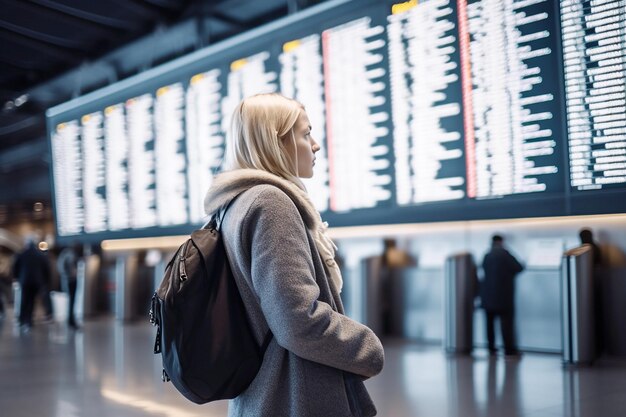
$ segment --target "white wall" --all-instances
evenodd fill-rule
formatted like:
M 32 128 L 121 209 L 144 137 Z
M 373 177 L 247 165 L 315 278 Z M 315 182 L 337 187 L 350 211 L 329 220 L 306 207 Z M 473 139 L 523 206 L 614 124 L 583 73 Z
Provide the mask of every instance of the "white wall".
M 518 331 L 520 344 L 530 349 L 556 351 L 560 349 L 559 271 L 562 252 L 580 245 L 579 230 L 583 227 L 591 228 L 602 250 L 605 263 L 610 266 L 626 267 L 626 215 L 549 218 L 419 224 L 330 229 L 331 235 L 338 245 L 340 253 L 344 260 L 345 297 L 346 313 L 357 320 L 364 321 L 365 311 L 368 307 L 364 301 L 364 273 L 360 261 L 366 257 L 380 255 L 383 250 L 383 238 L 396 238 L 399 248 L 406 250 L 418 262 L 415 269 L 407 271 L 405 296 L 406 314 L 410 321 L 405 325 L 406 335 L 417 340 L 434 341 L 443 336 L 443 316 L 442 285 L 445 259 L 450 255 L 461 252 L 470 252 L 479 266 L 491 243 L 491 236 L 496 233 L 503 235 L 508 249 L 528 268 L 517 279 Z M 479 345 L 484 337 L 481 315 L 478 311 L 475 321 L 475 338 Z
M 495 233 L 503 235 L 507 246 L 513 254 L 524 260 L 531 255 L 534 245 L 540 243 L 538 240 L 561 240 L 565 249 L 576 247 L 580 243 L 578 233 L 582 227 L 592 228 L 596 240 L 601 246 L 604 258 L 610 266 L 626 266 L 626 215 L 605 215 L 603 216 L 585 216 L 550 218 L 435 223 L 330 229 L 331 236 L 338 244 L 348 267 L 354 267 L 359 258 L 382 253 L 382 238 L 389 237 L 398 239 L 398 246 L 405 249 L 418 259 L 418 265 L 429 266 L 443 265 L 446 256 L 458 252 L 467 251 L 473 254 L 476 260 L 480 260 L 489 248 L 491 236 Z

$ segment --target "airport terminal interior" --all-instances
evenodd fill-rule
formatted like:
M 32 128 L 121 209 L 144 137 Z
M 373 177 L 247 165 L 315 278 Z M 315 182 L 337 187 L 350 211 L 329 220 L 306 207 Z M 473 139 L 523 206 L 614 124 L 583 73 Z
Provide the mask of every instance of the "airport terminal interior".
M 154 353 L 157 328 L 149 323 L 152 298 L 179 246 L 210 219 L 204 211 L 205 194 L 222 168 L 231 115 L 240 101 L 258 93 L 279 93 L 303 103 L 318 146 L 312 178 L 302 180 L 312 203 L 328 225 L 343 283 L 341 296 L 346 316 L 369 327 L 381 339 L 386 357 L 382 372 L 364 382 L 381 417 L 621 417 L 626 415 L 626 122 L 626 8 L 622 0 L 133 0 L 1 0 L 0 25 L 0 415 L 9 417 L 140 416 L 228 416 L 228 401 L 193 404 L 164 379 L 162 356 Z M 27 275 L 25 265 L 43 265 L 36 278 Z

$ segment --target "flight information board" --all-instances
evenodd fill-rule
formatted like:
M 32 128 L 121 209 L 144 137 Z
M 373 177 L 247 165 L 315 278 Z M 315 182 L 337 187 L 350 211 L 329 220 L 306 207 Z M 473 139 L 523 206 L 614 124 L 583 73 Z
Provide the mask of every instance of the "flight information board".
M 570 184 L 574 189 L 583 190 L 607 188 L 626 184 L 626 1 L 587 1 L 561 0 L 564 66 L 569 146 L 571 171 Z
M 457 16 L 449 1 L 431 1 L 409 11 L 388 16 L 388 38 L 389 65 L 395 163 L 394 167 L 396 203 L 402 206 L 435 201 L 458 200 L 466 196 L 465 181 L 461 85 L 458 33 L 456 29 Z
M 487 198 L 515 194 L 562 191 L 557 174 L 561 163 L 555 150 L 554 116 L 558 113 L 558 85 L 550 75 L 556 66 L 555 31 L 550 20 L 552 0 L 521 1 L 481 0 L 458 6 L 461 14 L 467 17 L 460 32 L 469 34 L 469 42 L 461 46 L 461 65 L 472 68 L 464 79 L 466 97 L 465 116 L 467 121 L 465 144 L 468 162 L 468 197 Z
M 625 212 L 626 204 L 626 2 L 614 0 L 431 0 L 399 2 L 366 0 L 333 0 L 215 45 L 51 109 L 48 120 L 58 238 L 91 240 L 187 233 L 205 220 L 203 198 L 222 162 L 231 113 L 242 98 L 261 92 L 278 92 L 303 102 L 320 146 L 313 179 L 304 180 L 312 200 L 331 226 L 337 226 Z

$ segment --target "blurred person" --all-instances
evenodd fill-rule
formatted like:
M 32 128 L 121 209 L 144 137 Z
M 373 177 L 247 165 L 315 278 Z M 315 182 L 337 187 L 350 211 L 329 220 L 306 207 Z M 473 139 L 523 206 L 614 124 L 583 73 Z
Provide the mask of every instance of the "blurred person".
M 75 318 L 74 307 L 76 297 L 78 264 L 83 255 L 83 246 L 75 242 L 74 244 L 65 248 L 61 251 L 57 260 L 57 268 L 61 281 L 61 286 L 63 291 L 68 294 L 68 319 L 67 323 L 70 328 L 79 329 Z
M 580 229 L 579 236 L 582 244 L 586 244 L 591 245 L 592 249 L 593 261 L 594 266 L 597 267 L 602 264 L 602 253 L 599 245 L 595 242 L 593 238 L 593 234 L 591 230 L 587 228 Z
M 10 297 L 11 285 L 12 281 L 11 270 L 12 252 L 3 246 L 0 246 L 0 320 L 4 318 L 6 313 L 6 308 L 5 306 Z
M 394 308 L 397 312 L 403 301 L 397 296 L 401 295 L 402 269 L 411 265 L 413 261 L 407 252 L 397 247 L 397 243 L 395 239 L 387 238 L 383 242 L 384 248 L 382 256 L 382 266 L 380 276 L 379 302 L 381 312 L 382 332 L 385 335 L 389 335 L 394 334 L 399 337 L 402 333 L 401 324 L 397 322 L 397 314 L 394 318 Z
M 381 342 L 369 328 L 345 316 L 340 296 L 342 285 L 341 274 L 334 259 L 335 246 L 326 235 L 327 227 L 314 207 L 300 178 L 312 178 L 316 152 L 321 148 L 311 135 L 311 127 L 305 108 L 299 102 L 277 94 L 260 94 L 243 100 L 235 109 L 231 123 L 232 133 L 227 137 L 225 171 L 216 177 L 205 199 L 205 211 L 210 215 L 228 207 L 221 224 L 221 232 L 233 273 L 249 315 L 251 326 L 259 344 L 270 329 L 273 336 L 265 353 L 260 370 L 249 387 L 229 403 L 229 416 L 373 416 L 377 411 L 362 381 L 382 371 L 384 354 Z
M 606 271 L 602 268 L 603 264 L 602 252 L 599 246 L 594 240 L 592 230 L 588 228 L 582 228 L 579 232 L 581 244 L 591 246 L 593 270 L 592 273 L 593 280 L 594 306 L 594 322 L 596 331 L 595 334 L 595 344 L 596 352 L 602 353 L 605 348 L 605 344 L 607 337 L 605 329 L 606 325 L 605 314 L 607 318 L 610 315 L 605 311 L 606 283 Z
M 480 293 L 482 307 L 485 311 L 486 319 L 486 328 L 489 354 L 496 354 L 495 339 L 495 320 L 499 319 L 501 335 L 504 343 L 505 355 L 510 356 L 518 356 L 519 352 L 516 345 L 515 326 L 515 276 L 525 268 L 505 249 L 503 236 L 493 235 L 491 249 L 485 256 L 482 264 L 484 275 Z
M 21 300 L 20 307 L 19 322 L 24 330 L 28 330 L 32 327 L 33 319 L 32 320 L 35 299 L 36 295 L 41 291 L 42 286 L 50 282 L 51 273 L 48 257 L 37 248 L 37 238 L 33 235 L 29 235 L 25 240 L 25 249 L 17 255 L 13 267 L 13 277 L 19 281 L 21 288 Z
M 52 323 L 54 318 L 53 315 L 53 309 L 51 293 L 52 283 L 52 273 L 50 273 L 44 280 L 41 285 L 40 290 L 41 300 L 44 311 L 44 323 Z M 45 249 L 39 248 L 41 253 L 46 257 L 48 264 L 50 264 L 50 260 L 48 251 L 47 246 Z

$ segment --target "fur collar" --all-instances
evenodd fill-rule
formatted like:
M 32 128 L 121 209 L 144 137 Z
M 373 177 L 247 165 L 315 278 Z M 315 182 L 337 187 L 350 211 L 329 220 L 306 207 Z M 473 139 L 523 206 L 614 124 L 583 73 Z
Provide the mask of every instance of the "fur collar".
M 234 198 L 245 191 L 255 186 L 265 184 L 273 185 L 278 188 L 290 197 L 298 209 L 307 227 L 311 230 L 317 230 L 321 225 L 321 221 L 320 216 L 310 200 L 306 192 L 293 183 L 283 178 L 265 171 L 253 169 L 238 169 L 223 172 L 214 177 L 212 184 L 205 197 L 204 202 L 205 211 L 207 215 L 211 215 L 220 208 L 227 204 Z
M 265 171 L 252 169 L 238 169 L 218 174 L 213 180 L 212 184 L 205 197 L 204 203 L 205 211 L 208 215 L 212 215 L 217 210 L 230 202 L 233 198 L 255 186 L 268 184 L 277 187 L 291 198 L 298 210 L 306 226 L 312 233 L 316 247 L 329 277 L 329 281 L 336 292 L 340 294 L 343 283 L 340 270 L 334 259 L 336 247 L 326 234 L 328 224 L 322 222 L 320 215 L 310 200 L 307 193 L 292 182 Z

